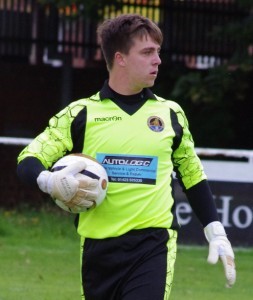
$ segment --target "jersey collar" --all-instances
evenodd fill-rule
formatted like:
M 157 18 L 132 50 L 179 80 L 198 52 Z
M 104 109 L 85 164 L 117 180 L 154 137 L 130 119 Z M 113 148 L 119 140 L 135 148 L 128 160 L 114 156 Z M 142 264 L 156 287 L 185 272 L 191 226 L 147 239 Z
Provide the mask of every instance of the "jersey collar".
M 114 94 L 112 90 L 111 89 L 108 84 L 108 80 L 106 80 L 101 90 L 100 91 L 100 98 L 101 100 L 106 99 L 114 99 Z M 145 100 L 152 99 L 157 100 L 156 96 L 154 95 L 150 89 L 146 88 L 144 88 L 143 91 L 143 100 Z

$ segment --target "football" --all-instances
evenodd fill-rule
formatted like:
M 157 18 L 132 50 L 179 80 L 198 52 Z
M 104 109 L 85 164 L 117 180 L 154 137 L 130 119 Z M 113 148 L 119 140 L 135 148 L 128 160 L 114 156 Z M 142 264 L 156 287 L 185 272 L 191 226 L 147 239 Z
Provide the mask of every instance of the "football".
M 98 192 L 98 198 L 96 201 L 96 206 L 101 204 L 105 198 L 107 190 L 108 184 L 108 177 L 106 171 L 102 165 L 95 159 L 89 156 L 80 153 L 73 154 L 67 155 L 61 158 L 51 167 L 51 172 L 58 171 L 71 164 L 78 161 L 85 161 L 87 167 L 79 173 L 74 176 L 78 179 L 79 174 L 89 177 L 93 179 L 98 179 L 99 183 L 95 191 Z M 77 205 L 71 208 L 67 206 L 61 201 L 57 199 L 53 199 L 58 206 L 64 210 L 68 212 L 74 213 L 78 213 L 83 212 L 87 210 L 87 208 Z

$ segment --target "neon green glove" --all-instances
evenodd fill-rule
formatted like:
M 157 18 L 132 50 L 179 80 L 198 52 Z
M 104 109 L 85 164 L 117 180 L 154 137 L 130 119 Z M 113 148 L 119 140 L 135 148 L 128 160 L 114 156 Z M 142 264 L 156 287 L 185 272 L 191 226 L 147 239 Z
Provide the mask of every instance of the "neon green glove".
M 222 262 L 224 267 L 225 275 L 227 280 L 226 287 L 232 287 L 236 280 L 236 272 L 234 260 L 234 253 L 230 243 L 227 238 L 225 230 L 223 226 L 220 222 L 216 221 L 210 223 L 204 228 L 204 232 L 207 240 L 209 243 L 209 253 L 207 261 L 211 264 L 216 264 L 219 258 Z
M 77 205 L 83 206 L 87 208 L 93 206 L 97 197 L 95 190 L 98 184 L 98 180 L 89 178 L 89 177 L 77 174 L 86 168 L 86 163 L 78 161 L 66 167 L 59 171 L 52 172 L 48 171 L 42 171 L 37 178 L 37 182 L 40 189 L 44 192 L 50 194 L 52 198 L 62 202 L 69 207 Z

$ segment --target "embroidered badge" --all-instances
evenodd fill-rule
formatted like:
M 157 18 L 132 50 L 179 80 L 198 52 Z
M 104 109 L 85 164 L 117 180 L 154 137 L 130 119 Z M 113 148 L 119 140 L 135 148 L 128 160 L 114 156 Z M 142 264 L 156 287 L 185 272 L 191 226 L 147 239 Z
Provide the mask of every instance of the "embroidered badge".
M 152 116 L 148 118 L 147 124 L 148 126 L 152 131 L 159 132 L 163 131 L 164 127 L 164 123 L 162 119 L 156 116 Z

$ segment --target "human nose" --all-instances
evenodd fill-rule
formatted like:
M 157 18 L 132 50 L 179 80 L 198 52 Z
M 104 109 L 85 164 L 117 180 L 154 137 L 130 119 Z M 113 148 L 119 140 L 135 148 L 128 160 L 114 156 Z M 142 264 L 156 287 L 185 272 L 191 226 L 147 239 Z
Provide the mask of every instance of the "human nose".
M 154 58 L 153 63 L 156 65 L 160 65 L 161 63 L 161 59 L 159 53 L 156 53 Z

